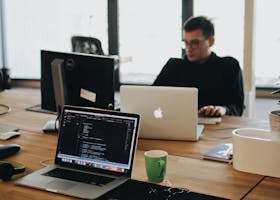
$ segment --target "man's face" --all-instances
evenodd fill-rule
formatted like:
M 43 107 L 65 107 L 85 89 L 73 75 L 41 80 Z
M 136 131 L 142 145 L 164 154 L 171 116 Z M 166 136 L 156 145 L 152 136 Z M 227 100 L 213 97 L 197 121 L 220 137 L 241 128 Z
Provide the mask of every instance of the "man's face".
M 210 48 L 214 43 L 214 37 L 212 36 L 205 38 L 201 29 L 197 29 L 189 32 L 184 32 L 183 36 L 185 44 L 186 50 L 186 55 L 189 61 L 194 62 L 203 62 L 210 54 L 211 53 Z

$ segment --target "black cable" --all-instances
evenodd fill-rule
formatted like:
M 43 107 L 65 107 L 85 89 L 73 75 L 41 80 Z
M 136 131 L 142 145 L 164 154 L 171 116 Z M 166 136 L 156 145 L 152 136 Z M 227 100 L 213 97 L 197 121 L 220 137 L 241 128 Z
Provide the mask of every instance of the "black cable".
M 8 106 L 3 104 L 0 104 L 0 107 L 4 108 L 6 110 L 2 112 L 0 112 L 0 115 L 3 115 L 9 113 L 11 111 L 11 107 Z

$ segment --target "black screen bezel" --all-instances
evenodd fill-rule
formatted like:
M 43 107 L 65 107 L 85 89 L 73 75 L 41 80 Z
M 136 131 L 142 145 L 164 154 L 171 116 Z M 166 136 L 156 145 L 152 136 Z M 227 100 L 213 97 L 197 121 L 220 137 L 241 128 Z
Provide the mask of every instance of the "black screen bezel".
M 59 166 L 82 170 L 90 172 L 101 173 L 110 175 L 131 177 L 132 170 L 133 166 L 134 157 L 136 152 L 137 144 L 138 140 L 140 117 L 138 114 L 129 113 L 117 112 L 119 111 L 105 110 L 100 109 L 85 107 L 81 107 L 65 105 L 62 112 L 60 119 L 61 120 L 64 118 L 65 111 L 66 109 L 75 111 L 88 112 L 92 112 L 96 113 L 113 115 L 118 116 L 122 116 L 134 118 L 136 119 L 136 127 L 133 144 L 131 163 L 130 168 L 125 172 L 119 172 L 111 171 L 93 167 L 87 167 L 75 164 L 68 163 L 64 162 L 61 162 L 60 158 L 56 157 L 58 156 L 58 148 L 56 149 L 55 160 L 55 164 L 59 165 Z M 59 131 L 57 148 L 59 146 L 61 141 L 59 135 L 60 137 L 60 129 Z

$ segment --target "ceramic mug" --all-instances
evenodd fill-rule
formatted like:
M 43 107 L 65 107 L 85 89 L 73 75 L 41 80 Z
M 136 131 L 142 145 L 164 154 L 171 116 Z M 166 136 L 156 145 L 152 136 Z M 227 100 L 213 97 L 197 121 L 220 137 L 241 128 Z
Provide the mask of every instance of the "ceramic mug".
M 146 151 L 144 154 L 145 158 L 146 174 L 147 172 L 148 181 L 156 183 L 162 182 L 164 179 L 166 172 L 167 163 L 167 159 L 168 153 L 164 151 L 160 150 L 149 150 L 151 151 Z

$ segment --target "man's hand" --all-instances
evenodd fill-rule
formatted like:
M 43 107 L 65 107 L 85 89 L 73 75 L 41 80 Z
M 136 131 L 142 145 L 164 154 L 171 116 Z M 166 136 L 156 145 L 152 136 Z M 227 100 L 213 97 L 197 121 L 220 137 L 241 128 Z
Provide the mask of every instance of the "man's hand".
M 208 105 L 208 106 L 201 107 L 198 112 L 198 113 L 207 117 L 220 117 L 225 115 L 226 113 L 226 108 L 221 106 Z

